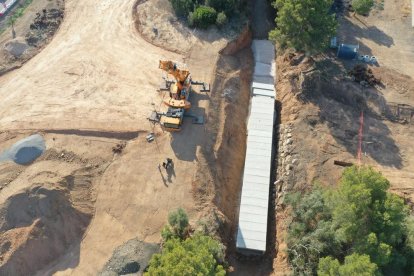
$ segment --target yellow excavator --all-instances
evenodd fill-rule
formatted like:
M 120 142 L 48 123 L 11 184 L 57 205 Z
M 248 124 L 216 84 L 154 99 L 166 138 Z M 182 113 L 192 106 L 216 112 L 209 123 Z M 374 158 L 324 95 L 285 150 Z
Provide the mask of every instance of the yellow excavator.
M 165 61 L 159 60 L 159 68 L 166 72 L 167 74 L 172 76 L 174 80 L 165 79 L 160 88 L 160 90 L 169 91 L 168 97 L 163 100 L 163 102 L 168 108 L 167 112 L 161 113 L 154 111 L 148 119 L 155 123 L 159 123 L 166 131 L 180 131 L 183 122 L 184 116 L 193 118 L 193 122 L 200 124 L 204 122 L 204 118 L 200 118 L 200 116 L 195 116 L 188 113 L 185 116 L 185 111 L 191 108 L 191 104 L 189 101 L 189 97 L 192 91 L 192 85 L 203 85 L 199 92 L 210 92 L 209 85 L 203 82 L 192 81 L 191 76 L 189 71 L 178 68 L 177 64 L 171 61 Z
M 191 107 L 191 103 L 188 100 L 189 96 L 191 92 L 191 80 L 190 71 L 186 70 L 179 69 L 177 65 L 171 61 L 163 61 L 159 60 L 159 68 L 163 70 L 175 78 L 175 82 L 170 83 L 169 88 L 166 80 L 167 86 L 169 90 L 169 97 L 164 100 L 164 104 L 170 107 L 177 108 L 183 108 L 187 110 Z

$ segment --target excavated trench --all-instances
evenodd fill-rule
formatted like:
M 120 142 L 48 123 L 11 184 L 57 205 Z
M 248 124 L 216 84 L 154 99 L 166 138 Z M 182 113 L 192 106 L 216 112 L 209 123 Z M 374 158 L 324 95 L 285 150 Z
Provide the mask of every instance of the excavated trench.
M 258 258 L 246 257 L 235 253 L 235 240 L 237 231 L 239 206 L 242 187 L 242 178 L 246 151 L 247 119 L 249 115 L 249 107 L 251 95 L 251 86 L 255 62 L 251 48 L 252 38 L 264 39 L 268 38 L 262 31 L 274 28 L 273 19 L 274 14 L 266 1 L 255 1 L 253 9 L 252 27 L 242 32 L 238 39 L 230 43 L 222 51 L 217 64 L 212 88 L 210 110 L 215 112 L 210 112 L 208 132 L 214 138 L 206 145 L 204 154 L 208 157 L 210 170 L 213 177 L 215 196 L 213 201 L 225 218 L 221 220 L 220 234 L 228 249 L 229 260 L 234 269 L 234 273 L 238 275 L 251 275 L 251 273 L 270 273 L 273 269 L 272 265 L 276 254 L 276 213 L 275 209 L 276 189 L 273 183 L 276 179 L 278 142 L 279 137 L 278 128 L 280 121 L 281 104 L 275 101 L 275 114 L 276 120 L 274 124 L 273 143 L 273 156 L 271 170 L 271 178 L 268 223 L 267 249 L 264 256 Z M 272 18 L 271 23 L 268 18 Z

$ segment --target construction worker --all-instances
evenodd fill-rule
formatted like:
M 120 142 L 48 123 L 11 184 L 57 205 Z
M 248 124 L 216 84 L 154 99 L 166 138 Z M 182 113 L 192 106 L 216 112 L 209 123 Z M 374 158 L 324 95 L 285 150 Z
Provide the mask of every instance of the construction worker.
M 171 158 L 167 158 L 166 161 L 167 159 L 166 167 L 169 168 L 167 167 L 172 167 L 173 163 Z

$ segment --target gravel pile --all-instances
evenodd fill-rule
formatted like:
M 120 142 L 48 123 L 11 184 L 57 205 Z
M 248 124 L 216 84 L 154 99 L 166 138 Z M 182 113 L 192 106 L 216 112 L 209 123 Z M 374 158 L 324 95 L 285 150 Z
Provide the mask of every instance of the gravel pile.
M 19 141 L 12 146 L 1 154 L 0 155 L 0 161 L 9 160 L 13 161 L 18 164 L 24 165 L 32 162 L 42 155 L 46 148 L 44 139 L 41 135 L 35 134 Z
M 29 47 L 25 40 L 20 38 L 16 38 L 7 42 L 5 45 L 5 50 L 12 55 L 17 58 L 23 55 L 25 52 Z
M 159 252 L 160 248 L 158 244 L 152 244 L 143 242 L 137 239 L 132 239 L 115 249 L 115 250 L 110 260 L 108 261 L 99 275 L 102 276 L 132 275 L 142 275 L 152 255 Z

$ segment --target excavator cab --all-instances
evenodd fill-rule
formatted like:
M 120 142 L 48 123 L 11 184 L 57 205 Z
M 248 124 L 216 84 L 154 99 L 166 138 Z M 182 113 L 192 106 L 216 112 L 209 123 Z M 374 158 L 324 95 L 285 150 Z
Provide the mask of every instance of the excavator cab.
M 161 115 L 160 119 L 160 123 L 163 128 L 164 129 L 168 131 L 179 131 L 181 127 L 183 121 L 184 115 L 184 109 L 180 108 L 175 108 L 169 107 L 167 112 Z

